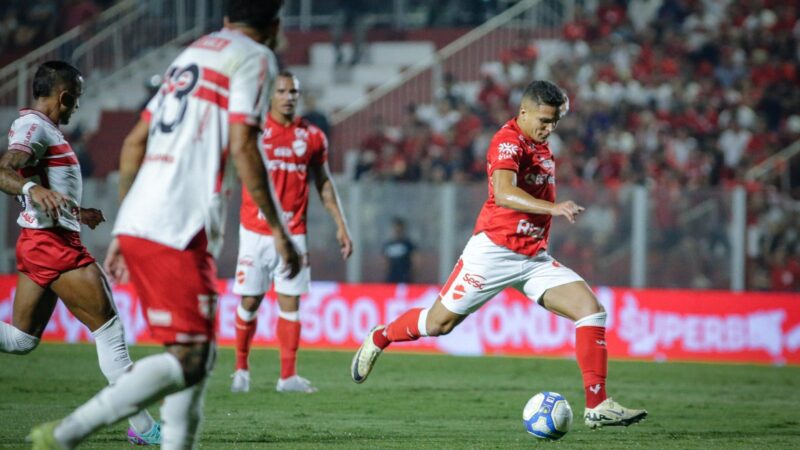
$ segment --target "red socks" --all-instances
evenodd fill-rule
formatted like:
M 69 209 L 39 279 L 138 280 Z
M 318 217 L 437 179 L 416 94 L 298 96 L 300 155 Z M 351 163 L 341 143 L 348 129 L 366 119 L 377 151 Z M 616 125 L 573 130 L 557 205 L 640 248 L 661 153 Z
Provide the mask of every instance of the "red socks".
M 606 392 L 605 387 L 607 375 L 607 352 L 604 326 L 577 326 L 576 331 L 576 358 L 583 376 L 586 398 L 586 408 L 593 408 L 606 399 Z
M 419 339 L 421 335 L 418 325 L 420 314 L 424 308 L 415 308 L 407 311 L 394 321 L 387 325 L 383 333 L 373 333 L 373 341 L 379 348 L 384 349 L 392 342 L 398 342 L 411 341 Z
M 248 359 L 252 340 L 256 330 L 257 324 L 257 318 L 249 322 L 244 321 L 237 313 L 235 321 L 236 337 L 236 370 L 249 370 Z
M 280 350 L 281 373 L 280 375 L 281 379 L 286 379 L 296 374 L 296 368 L 297 352 L 299 344 L 301 329 L 301 323 L 298 321 L 287 320 L 280 316 L 277 325 L 277 334 Z

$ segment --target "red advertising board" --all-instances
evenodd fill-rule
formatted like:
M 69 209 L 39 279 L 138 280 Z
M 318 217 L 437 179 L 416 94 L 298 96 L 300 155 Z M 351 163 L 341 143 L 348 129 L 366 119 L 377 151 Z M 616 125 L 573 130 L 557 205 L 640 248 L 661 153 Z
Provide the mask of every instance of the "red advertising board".
M 734 293 L 721 291 L 643 290 L 601 287 L 594 290 L 608 312 L 607 335 L 609 354 L 612 358 L 629 358 L 653 360 L 685 360 L 800 364 L 800 295 L 771 293 Z M 506 290 L 466 320 L 449 335 L 395 345 L 393 349 L 399 349 L 469 355 L 499 354 L 522 355 L 572 356 L 574 351 L 574 324 L 551 314 L 516 291 Z M 350 284 L 317 281 L 301 302 L 302 347 L 356 349 L 372 325 L 389 322 L 410 307 L 430 305 L 436 298 L 438 286 L 424 285 Z M 130 342 L 151 342 L 137 297 L 130 286 L 115 286 L 114 296 Z M 44 336 L 45 340 L 75 342 L 91 340 L 88 330 L 59 303 Z M 220 284 L 220 295 L 218 307 L 219 337 L 220 344 L 233 344 L 235 333 L 234 321 L 238 297 L 231 293 L 231 282 L 222 280 Z M 269 293 L 260 310 L 255 345 L 277 346 L 275 331 L 277 307 L 274 295 Z M 0 320 L 10 322 L 16 276 L 0 276 Z

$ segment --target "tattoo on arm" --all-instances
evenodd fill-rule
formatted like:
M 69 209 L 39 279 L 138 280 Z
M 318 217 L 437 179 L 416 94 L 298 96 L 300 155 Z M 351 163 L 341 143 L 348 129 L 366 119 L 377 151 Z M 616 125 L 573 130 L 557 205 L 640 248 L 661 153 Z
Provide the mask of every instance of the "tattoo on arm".
M 25 179 L 17 173 L 17 170 L 23 167 L 29 160 L 31 155 L 22 151 L 8 150 L 0 159 L 0 190 L 8 194 L 15 195 L 20 195 L 22 188 L 25 183 Z

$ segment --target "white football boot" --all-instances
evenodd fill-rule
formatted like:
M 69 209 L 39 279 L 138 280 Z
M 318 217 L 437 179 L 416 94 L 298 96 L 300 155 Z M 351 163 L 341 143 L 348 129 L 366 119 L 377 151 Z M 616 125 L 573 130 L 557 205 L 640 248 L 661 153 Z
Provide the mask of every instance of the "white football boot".
M 279 379 L 276 386 L 276 392 L 293 392 L 312 393 L 317 392 L 317 388 L 311 385 L 310 381 L 297 375 L 294 375 L 285 379 Z
M 232 376 L 233 381 L 231 387 L 231 392 L 236 393 L 240 392 L 245 393 L 249 392 L 250 388 L 250 376 L 248 370 L 237 369 Z
M 353 358 L 351 365 L 351 376 L 354 382 L 359 383 L 363 383 L 366 379 L 371 371 L 378 357 L 383 352 L 373 341 L 373 334 L 386 328 L 382 325 L 378 325 L 370 331 L 359 349 Z
M 606 426 L 627 426 L 639 422 L 645 418 L 648 414 L 646 410 L 631 409 L 624 407 L 609 397 L 594 408 L 586 408 L 584 414 L 585 424 L 590 428 L 594 429 Z

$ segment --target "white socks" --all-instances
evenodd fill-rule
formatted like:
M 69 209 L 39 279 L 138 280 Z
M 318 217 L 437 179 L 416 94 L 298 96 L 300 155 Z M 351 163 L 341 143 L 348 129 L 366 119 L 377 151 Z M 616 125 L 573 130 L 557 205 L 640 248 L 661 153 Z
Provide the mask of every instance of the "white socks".
M 237 314 L 240 319 L 245 322 L 251 322 L 257 318 L 258 312 L 251 312 L 245 309 L 239 304 L 237 308 Z
M 40 339 L 23 332 L 12 325 L 4 322 L 0 322 L 0 352 L 22 355 L 29 353 L 38 346 Z
M 424 337 L 428 335 L 427 331 L 426 324 L 429 308 L 423 308 L 420 312 L 418 320 L 418 329 L 420 336 Z
M 110 384 L 114 384 L 125 371 L 133 364 L 130 358 L 124 334 L 124 329 L 117 315 L 92 333 L 95 340 L 100 369 Z M 129 417 L 129 423 L 139 433 L 149 432 L 155 423 L 154 419 L 145 409 Z
M 298 311 L 294 311 L 288 312 L 281 310 L 278 311 L 278 316 L 283 319 L 288 321 L 297 322 L 298 322 L 300 318 L 299 309 Z
M 577 329 L 577 327 L 588 326 L 605 327 L 606 322 L 607 314 L 606 312 L 600 312 L 598 313 L 592 314 L 575 321 L 575 325 Z
M 113 384 L 104 389 L 61 421 L 55 430 L 55 438 L 64 447 L 71 448 L 100 427 L 111 424 L 130 416 L 155 401 L 183 389 L 185 385 L 182 367 L 177 358 L 167 352 L 139 360 Z
M 193 450 L 197 444 L 202 417 L 203 405 L 207 382 L 207 378 L 196 385 L 170 395 L 165 398 L 161 408 L 162 426 L 161 432 L 162 439 L 161 448 L 167 450 Z

